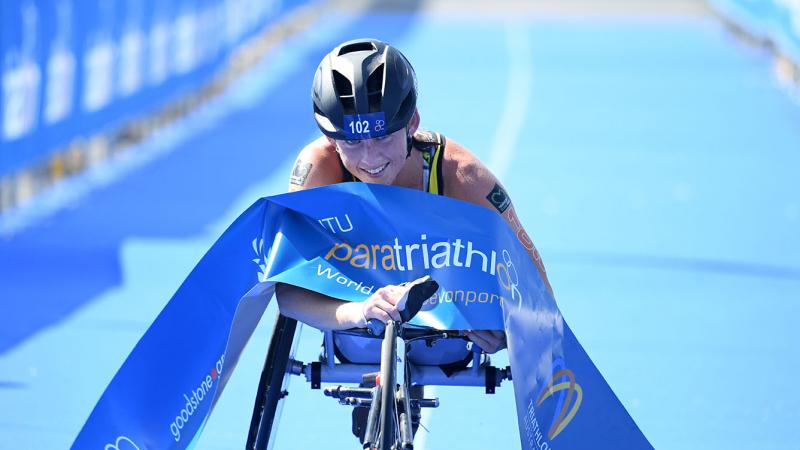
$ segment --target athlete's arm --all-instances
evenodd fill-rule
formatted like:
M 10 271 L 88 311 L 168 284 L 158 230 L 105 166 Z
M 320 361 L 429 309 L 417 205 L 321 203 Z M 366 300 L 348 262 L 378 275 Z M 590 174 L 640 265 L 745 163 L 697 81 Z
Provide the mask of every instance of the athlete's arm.
M 293 192 L 316 187 L 334 184 L 342 181 L 343 175 L 338 155 L 328 140 L 322 137 L 307 145 L 298 155 L 289 178 L 288 192 Z
M 454 141 L 448 139 L 443 168 L 445 180 L 445 195 L 485 207 L 501 215 L 510 226 L 534 262 L 548 290 L 552 293 L 552 289 L 549 283 L 543 263 L 531 239 L 519 221 L 509 195 L 488 168 L 482 163 L 469 151 Z M 505 335 L 502 331 L 492 330 L 465 330 L 466 335 L 488 353 L 494 353 L 499 350 L 506 347 Z
M 360 325 L 361 311 L 353 304 L 319 294 L 296 286 L 279 283 L 276 287 L 276 297 L 282 314 L 323 330 L 352 328 Z M 298 155 L 289 178 L 288 192 L 293 192 L 336 183 L 342 179 L 342 172 L 337 163 L 338 157 L 326 139 L 320 138 L 305 147 Z
M 279 283 L 276 286 L 276 296 L 281 314 L 292 318 L 322 330 L 331 330 L 352 328 L 363 326 L 358 303 L 344 301 L 325 296 L 321 294 L 291 285 Z
M 535 264 L 548 290 L 553 294 L 552 288 L 549 282 L 543 262 L 532 240 L 520 222 L 508 193 L 502 185 L 486 166 L 464 147 L 448 139 L 444 167 L 446 195 L 485 207 L 501 215 L 511 228 Z
M 276 297 L 282 314 L 322 330 L 333 330 L 365 327 L 368 319 L 374 318 L 384 322 L 391 320 L 400 321 L 401 317 L 396 305 L 407 291 L 407 287 L 392 285 L 385 286 L 379 289 L 363 302 L 348 302 L 326 296 L 321 294 L 288 284 L 278 283 L 276 287 Z
M 392 285 L 380 288 L 363 303 L 343 301 L 295 286 L 279 283 L 276 287 L 276 297 L 282 314 L 323 330 L 335 330 L 366 326 L 366 319 L 375 318 L 384 322 L 390 319 L 401 320 L 396 304 L 404 291 L 398 287 Z M 293 168 L 289 183 L 289 191 L 293 192 L 336 183 L 341 181 L 343 176 L 339 158 L 331 144 L 323 137 L 310 144 L 300 152 Z

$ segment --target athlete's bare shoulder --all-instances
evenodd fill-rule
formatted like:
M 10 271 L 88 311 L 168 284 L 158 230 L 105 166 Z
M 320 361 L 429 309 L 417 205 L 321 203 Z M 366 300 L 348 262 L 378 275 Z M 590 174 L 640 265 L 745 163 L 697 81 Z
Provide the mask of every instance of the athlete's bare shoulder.
M 289 181 L 289 192 L 301 190 L 338 183 L 343 180 L 343 172 L 339 157 L 333 145 L 323 136 L 306 145 L 299 153 L 292 170 Z
M 497 188 L 502 189 L 497 179 L 488 168 L 469 150 L 448 137 L 443 162 L 443 174 L 446 188 L 445 195 L 492 209 L 499 209 L 502 214 L 503 208 L 498 208 L 486 197 Z

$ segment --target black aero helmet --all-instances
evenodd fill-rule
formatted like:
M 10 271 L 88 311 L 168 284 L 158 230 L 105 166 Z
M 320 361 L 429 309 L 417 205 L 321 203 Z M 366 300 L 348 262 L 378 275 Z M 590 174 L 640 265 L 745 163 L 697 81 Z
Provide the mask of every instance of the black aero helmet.
M 417 91 L 415 73 L 409 62 L 399 50 L 383 42 L 373 39 L 359 39 L 342 43 L 324 57 L 317 70 L 313 81 L 312 96 L 315 120 L 321 130 L 325 135 L 335 139 L 365 139 L 393 133 L 405 127 L 413 116 L 416 107 Z

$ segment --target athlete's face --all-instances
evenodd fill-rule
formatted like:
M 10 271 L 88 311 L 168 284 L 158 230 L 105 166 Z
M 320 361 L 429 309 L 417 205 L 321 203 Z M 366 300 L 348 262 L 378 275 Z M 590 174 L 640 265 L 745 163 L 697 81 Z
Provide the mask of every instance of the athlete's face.
M 407 150 L 408 126 L 388 135 L 371 139 L 355 140 L 333 140 L 342 161 L 347 170 L 361 180 L 365 182 L 388 185 L 393 183 L 406 162 Z

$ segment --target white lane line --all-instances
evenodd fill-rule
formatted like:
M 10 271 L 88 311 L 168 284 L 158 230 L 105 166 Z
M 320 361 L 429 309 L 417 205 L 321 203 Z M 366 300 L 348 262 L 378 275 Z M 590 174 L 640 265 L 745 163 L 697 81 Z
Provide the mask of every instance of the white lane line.
M 532 67 L 531 60 L 531 48 L 524 24 L 511 22 L 506 27 L 506 37 L 510 63 L 504 105 L 495 135 L 488 165 L 497 178 L 501 179 L 506 173 L 512 161 L 515 149 L 519 144 L 519 137 L 525 123 L 528 106 L 531 94 Z
M 531 61 L 531 48 L 524 24 L 511 22 L 506 25 L 506 40 L 510 64 L 503 110 L 496 131 L 488 165 L 496 177 L 500 179 L 504 176 L 510 166 L 526 118 L 527 108 L 531 93 L 532 66 Z M 425 450 L 428 433 L 424 428 L 420 427 L 415 438 L 414 447 L 420 450 Z M 424 408 L 421 415 L 421 423 L 430 429 L 435 410 L 429 408 Z M 437 395 L 436 386 L 426 386 L 426 397 L 434 399 Z

